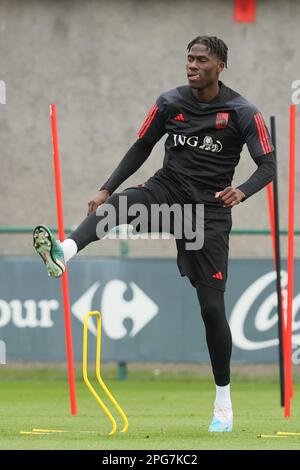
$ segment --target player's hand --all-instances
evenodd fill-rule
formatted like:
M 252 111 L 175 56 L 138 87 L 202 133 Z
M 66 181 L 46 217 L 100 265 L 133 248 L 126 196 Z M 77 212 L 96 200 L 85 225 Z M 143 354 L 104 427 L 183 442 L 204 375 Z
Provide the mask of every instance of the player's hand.
M 222 203 L 223 207 L 227 208 L 232 207 L 239 204 L 246 196 L 245 195 L 242 191 L 236 188 L 228 187 L 226 187 L 223 191 L 217 192 L 215 194 L 215 198 L 216 198 Z
M 89 202 L 88 203 L 88 210 L 87 215 L 89 215 L 93 213 L 97 208 L 97 207 L 106 202 L 106 201 L 110 195 L 110 194 L 107 190 L 103 189 L 104 190 L 100 190 L 96 196 Z

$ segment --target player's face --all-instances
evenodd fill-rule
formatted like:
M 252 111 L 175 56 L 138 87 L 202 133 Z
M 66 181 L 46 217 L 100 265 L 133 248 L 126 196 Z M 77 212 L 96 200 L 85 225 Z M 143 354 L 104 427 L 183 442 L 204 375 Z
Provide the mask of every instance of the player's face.
M 213 54 L 210 54 L 209 51 L 204 44 L 194 44 L 188 53 L 187 58 L 187 62 L 186 67 L 188 80 L 191 87 L 200 90 L 205 88 L 215 83 L 218 79 L 220 73 L 224 67 L 224 62 L 220 61 L 218 57 Z

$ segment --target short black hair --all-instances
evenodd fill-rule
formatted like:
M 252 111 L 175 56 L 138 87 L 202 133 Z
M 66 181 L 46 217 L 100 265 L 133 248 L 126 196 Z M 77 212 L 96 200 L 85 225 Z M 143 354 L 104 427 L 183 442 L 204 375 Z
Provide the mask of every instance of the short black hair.
M 227 69 L 228 48 L 226 44 L 220 39 L 215 36 L 209 36 L 205 35 L 203 36 L 199 36 L 194 39 L 188 44 L 187 49 L 189 52 L 190 50 L 194 44 L 201 44 L 205 45 L 210 52 L 211 53 L 217 56 L 224 64 Z

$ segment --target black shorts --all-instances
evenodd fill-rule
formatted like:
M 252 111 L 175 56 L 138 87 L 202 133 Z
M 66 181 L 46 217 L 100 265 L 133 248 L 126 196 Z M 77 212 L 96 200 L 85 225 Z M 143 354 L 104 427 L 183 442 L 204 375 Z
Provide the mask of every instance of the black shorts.
M 194 287 L 195 285 L 202 284 L 225 292 L 228 270 L 229 236 L 232 225 L 231 211 L 213 210 L 204 203 L 204 243 L 201 249 L 195 250 L 190 250 L 186 248 L 186 243 L 191 241 L 184 238 L 176 239 L 177 251 L 177 265 L 182 276 L 187 276 Z M 173 194 L 166 188 L 161 185 L 154 187 L 146 183 L 137 187 L 129 188 L 122 193 L 130 195 L 129 200 L 138 200 L 137 191 L 142 191 L 146 196 L 149 205 L 155 203 L 172 205 L 179 202 L 178 197 Z

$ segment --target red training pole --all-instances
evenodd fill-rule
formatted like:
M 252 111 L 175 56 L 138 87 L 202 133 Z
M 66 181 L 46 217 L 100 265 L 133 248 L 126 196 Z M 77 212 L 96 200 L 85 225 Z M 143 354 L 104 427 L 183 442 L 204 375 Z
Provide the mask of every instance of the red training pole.
M 71 411 L 72 415 L 77 415 L 76 400 L 76 390 L 73 351 L 72 340 L 71 313 L 69 296 L 68 275 L 67 268 L 62 277 L 62 286 L 64 309 L 65 330 L 68 372 L 69 383 L 70 401 Z M 56 198 L 57 209 L 58 227 L 59 240 L 61 241 L 65 240 L 63 211 L 61 178 L 59 150 L 58 141 L 57 122 L 56 105 L 51 103 L 50 108 L 51 125 L 53 148 L 54 174 L 55 178 Z
M 292 397 L 293 391 L 292 362 L 292 321 L 294 278 L 294 216 L 295 194 L 295 158 L 296 136 L 296 109 L 295 105 L 290 105 L 290 135 L 289 158 L 289 209 L 288 232 L 288 258 L 287 267 L 288 275 L 287 298 L 287 319 L 286 338 L 287 342 L 286 383 L 285 406 L 285 417 L 290 417 L 290 402 Z

